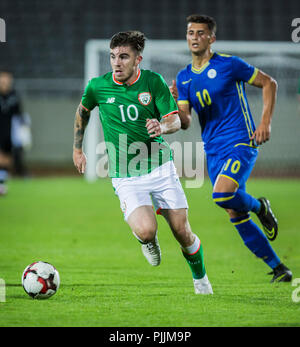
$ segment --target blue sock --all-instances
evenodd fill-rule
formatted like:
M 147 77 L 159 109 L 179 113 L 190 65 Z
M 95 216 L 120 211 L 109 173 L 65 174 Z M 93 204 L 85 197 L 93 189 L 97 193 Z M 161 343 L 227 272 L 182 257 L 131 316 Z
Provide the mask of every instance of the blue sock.
M 213 199 L 216 204 L 223 208 L 232 209 L 238 212 L 247 212 L 251 211 L 256 213 L 259 212 L 261 205 L 260 201 L 256 199 L 249 194 L 243 190 L 239 189 L 235 192 L 229 193 L 213 193 Z
M 252 221 L 250 215 L 249 214 L 239 217 L 230 219 L 230 220 L 238 231 L 245 244 L 249 249 L 253 253 L 264 261 L 268 265 L 273 269 L 280 264 L 280 260 L 272 248 L 267 238 L 264 234 L 262 230 Z

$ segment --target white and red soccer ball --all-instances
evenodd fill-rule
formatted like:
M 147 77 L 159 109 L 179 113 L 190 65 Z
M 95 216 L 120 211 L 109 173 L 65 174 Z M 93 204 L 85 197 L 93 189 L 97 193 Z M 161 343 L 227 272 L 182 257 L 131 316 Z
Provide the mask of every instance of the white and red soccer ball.
M 55 267 L 49 263 L 41 261 L 37 261 L 27 266 L 24 271 L 22 277 L 22 284 L 25 291 L 28 295 L 35 299 L 45 299 L 49 298 L 54 295 L 57 291 L 59 287 L 60 283 L 60 279 L 59 274 Z

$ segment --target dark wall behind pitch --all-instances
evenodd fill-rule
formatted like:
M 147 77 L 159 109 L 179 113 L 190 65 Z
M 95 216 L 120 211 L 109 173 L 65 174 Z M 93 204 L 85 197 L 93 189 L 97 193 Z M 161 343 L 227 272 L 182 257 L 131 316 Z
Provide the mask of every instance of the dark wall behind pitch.
M 115 32 L 124 30 L 137 29 L 143 31 L 149 39 L 185 39 L 185 17 L 192 13 L 204 13 L 215 17 L 218 24 L 217 39 L 223 40 L 291 41 L 291 23 L 293 18 L 300 17 L 300 1 L 294 0 L 253 0 L 249 1 L 241 0 L 155 0 L 151 1 L 137 0 L 116 1 L 106 0 L 25 0 L 0 0 L 0 17 L 6 21 L 6 43 L 0 43 L 0 68 L 8 68 L 14 71 L 17 78 L 83 78 L 84 43 L 91 38 L 109 39 Z

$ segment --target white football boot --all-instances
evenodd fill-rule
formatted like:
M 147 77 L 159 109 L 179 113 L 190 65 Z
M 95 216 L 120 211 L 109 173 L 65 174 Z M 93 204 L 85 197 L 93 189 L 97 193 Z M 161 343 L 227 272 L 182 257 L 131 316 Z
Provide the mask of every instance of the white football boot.
M 153 266 L 157 266 L 160 264 L 161 260 L 161 252 L 157 236 L 155 236 L 155 238 L 153 242 L 150 242 L 141 246 L 143 254 L 149 263 L 149 264 Z
M 211 285 L 208 279 L 207 275 L 206 274 L 203 278 L 199 279 L 193 279 L 194 283 L 195 294 L 213 294 L 212 286 Z

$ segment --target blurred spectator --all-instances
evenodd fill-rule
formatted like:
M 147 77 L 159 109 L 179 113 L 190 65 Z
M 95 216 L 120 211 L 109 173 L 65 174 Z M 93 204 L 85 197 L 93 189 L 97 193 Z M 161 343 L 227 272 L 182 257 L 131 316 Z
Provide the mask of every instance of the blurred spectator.
M 12 118 L 11 129 L 11 136 L 12 148 L 14 171 L 15 174 L 21 177 L 27 177 L 28 175 L 27 169 L 25 165 L 24 156 L 24 151 L 31 148 L 31 119 L 28 113 L 24 113 L 20 116 L 15 114 Z
M 15 174 L 23 177 L 27 176 L 27 170 L 24 161 L 24 144 L 27 144 L 31 143 L 30 130 L 28 122 L 29 115 L 24 116 L 22 113 L 21 104 L 20 100 L 13 86 L 13 74 L 9 71 L 0 71 L 0 195 L 4 195 L 7 191 L 6 182 L 8 178 L 8 174 L 12 169 Z M 25 129 L 27 126 L 27 135 Z

